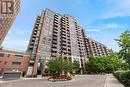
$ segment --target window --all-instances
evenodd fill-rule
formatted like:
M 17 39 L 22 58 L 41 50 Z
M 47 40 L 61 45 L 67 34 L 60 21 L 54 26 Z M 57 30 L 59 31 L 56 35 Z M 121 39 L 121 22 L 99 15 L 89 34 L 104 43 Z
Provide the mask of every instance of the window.
M 30 63 L 29 66 L 34 66 L 34 63 Z
M 12 65 L 16 65 L 16 66 L 21 64 L 21 62 L 12 62 Z
M 4 57 L 6 55 L 4 53 L 0 53 L 0 57 Z
M 10 57 L 12 55 L 8 54 L 7 53 L 7 57 Z
M 0 66 L 2 63 L 2 61 L 0 61 Z
M 24 57 L 21 55 L 15 55 L 15 58 L 18 59 L 22 59 Z
M 3 63 L 6 65 L 9 63 L 6 61 Z

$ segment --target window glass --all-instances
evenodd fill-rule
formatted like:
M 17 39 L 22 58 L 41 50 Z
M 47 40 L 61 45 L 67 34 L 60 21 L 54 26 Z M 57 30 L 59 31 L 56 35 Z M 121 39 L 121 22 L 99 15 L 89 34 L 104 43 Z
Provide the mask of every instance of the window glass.
M 8 54 L 7 53 L 7 57 L 10 57 L 12 55 Z
M 20 62 L 12 62 L 12 65 L 20 65 L 22 63 Z
M 2 64 L 2 61 L 0 61 L 0 64 Z
M 3 63 L 6 65 L 9 63 L 6 61 Z
M 21 55 L 15 55 L 15 58 L 18 59 L 22 59 L 24 57 Z

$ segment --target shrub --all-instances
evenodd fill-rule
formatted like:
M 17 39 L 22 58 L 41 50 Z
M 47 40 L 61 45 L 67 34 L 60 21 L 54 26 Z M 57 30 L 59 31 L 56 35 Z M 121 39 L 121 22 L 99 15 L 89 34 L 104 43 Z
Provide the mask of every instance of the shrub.
M 96 73 L 95 74 L 104 72 L 105 71 L 105 67 L 107 64 L 107 62 L 105 58 L 90 58 L 88 64 L 87 62 L 86 68 L 88 73 L 92 74 Z
M 111 72 L 115 71 L 119 69 L 119 66 L 122 62 L 122 60 L 117 57 L 119 56 L 115 55 L 109 55 L 111 56 L 103 57 L 94 57 L 90 58 L 87 64 L 86 63 L 86 67 L 87 73 L 93 74 L 104 73 L 113 73 Z
M 130 71 L 125 71 L 121 70 L 123 71 L 116 71 L 114 74 L 114 75 L 121 83 L 125 85 L 125 87 L 130 87 Z
M 121 63 L 119 66 L 119 70 L 129 70 L 129 64 L 127 63 Z

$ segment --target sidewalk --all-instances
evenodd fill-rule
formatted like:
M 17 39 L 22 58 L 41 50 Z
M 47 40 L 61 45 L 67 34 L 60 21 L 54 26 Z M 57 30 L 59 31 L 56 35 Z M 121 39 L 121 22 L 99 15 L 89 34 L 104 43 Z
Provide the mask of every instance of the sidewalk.
M 106 82 L 105 83 L 104 87 L 126 87 L 124 86 L 111 74 L 107 74 Z
M 0 84 L 3 83 L 13 82 L 22 81 L 29 80 L 33 80 L 37 79 L 35 80 L 40 79 L 44 79 L 40 77 L 34 78 L 27 78 L 21 77 L 20 79 L 12 80 L 3 80 L 1 76 L 0 78 Z M 43 78 L 48 79 L 46 77 Z

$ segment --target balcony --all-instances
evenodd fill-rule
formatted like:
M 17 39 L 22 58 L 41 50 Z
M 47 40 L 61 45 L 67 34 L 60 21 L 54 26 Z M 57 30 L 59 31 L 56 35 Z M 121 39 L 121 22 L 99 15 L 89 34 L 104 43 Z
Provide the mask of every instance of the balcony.
M 61 39 L 61 43 L 64 44 L 66 44 L 66 39 Z
M 67 53 L 67 51 L 66 50 L 62 50 L 63 53 Z
M 37 37 L 35 36 L 37 35 L 32 35 L 33 38 Z
M 54 52 L 52 52 L 51 56 L 54 57 L 58 56 L 57 55 L 56 51 Z
M 57 44 L 57 41 L 54 41 L 53 39 L 52 44 Z
M 53 35 L 53 39 L 57 39 L 56 40 L 58 39 L 57 36 L 57 35 Z
M 33 42 L 29 43 L 32 45 L 35 43 Z
M 66 34 L 66 30 L 64 29 L 61 30 L 61 35 L 62 33 Z
M 33 47 L 32 44 L 29 48 L 30 49 L 34 48 Z
M 34 29 L 35 33 L 38 29 L 36 28 Z
M 53 28 L 53 30 L 58 31 L 58 30 L 57 26 L 56 28 Z
M 65 25 L 60 26 L 63 28 L 66 28 Z
M 71 54 L 71 52 L 68 52 L 69 57 Z
M 57 37 L 57 32 L 53 32 L 53 36 Z
M 31 42 L 35 42 L 35 37 L 34 39 L 33 37 Z
M 55 16 L 54 19 L 57 20 L 58 20 L 58 17 Z
M 54 17 L 58 17 L 57 13 L 56 15 L 55 13 Z
M 53 54 L 50 56 L 55 57 L 56 57 L 56 54 Z
M 66 42 L 65 41 L 61 43 L 62 46 L 66 46 Z
M 62 32 L 61 31 L 61 36 L 66 36 L 66 33 Z
M 68 45 L 68 49 L 69 48 L 72 46 Z
M 61 23 L 62 26 L 66 26 L 66 22 L 65 21 Z
M 55 42 L 58 42 L 56 41 L 58 40 L 53 38 L 52 42 L 53 40 L 52 44 L 54 42 L 54 44 L 58 44 L 56 43 Z
M 55 54 L 57 50 L 57 48 L 52 48 L 52 50 Z
M 53 33 L 57 34 L 59 32 L 55 29 L 54 28 Z
M 57 45 L 53 44 L 52 43 L 52 48 L 57 48 Z
M 65 49 L 66 51 L 66 46 L 62 46 L 63 51 Z
M 54 24 L 54 28 L 57 28 L 58 26 L 58 24 Z

